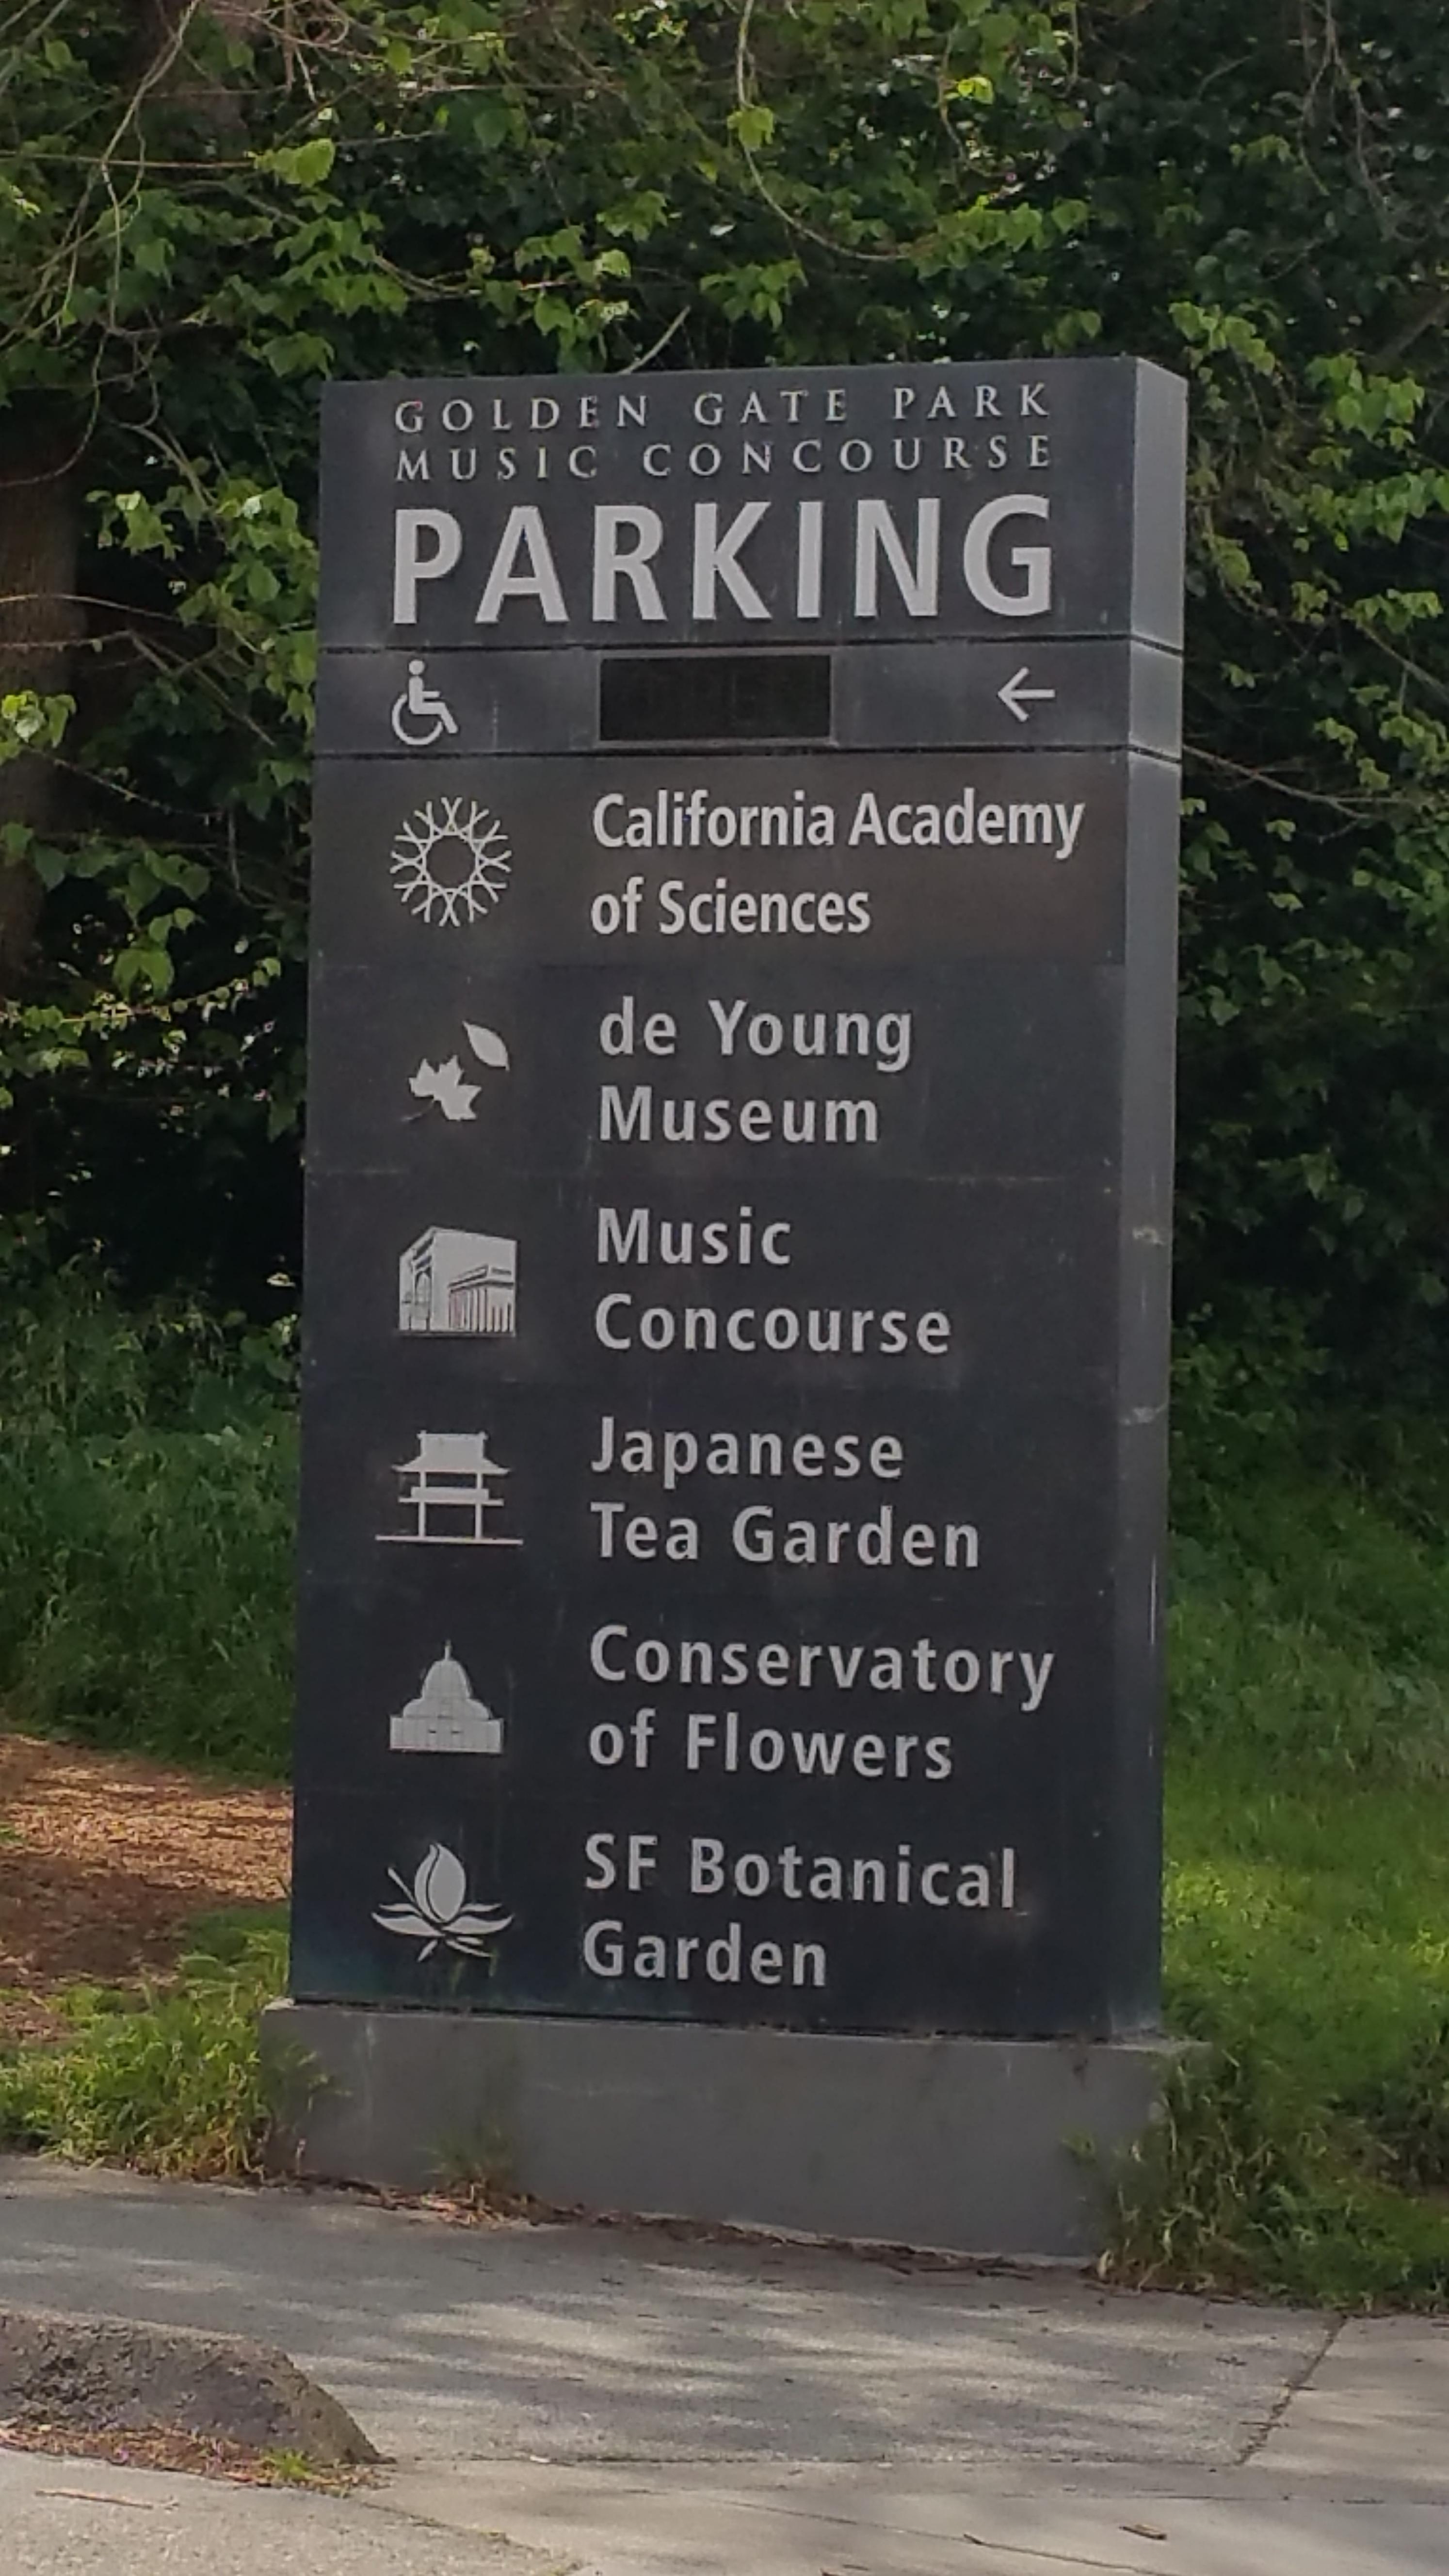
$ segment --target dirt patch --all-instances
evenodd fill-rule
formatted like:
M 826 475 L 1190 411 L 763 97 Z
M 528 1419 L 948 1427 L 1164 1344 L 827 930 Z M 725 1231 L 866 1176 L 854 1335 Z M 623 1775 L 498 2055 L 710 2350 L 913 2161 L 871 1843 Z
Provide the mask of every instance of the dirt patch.
M 200 1780 L 144 1758 L 103 1753 L 12 1733 L 0 1733 L 0 2040 L 52 2036 L 59 2028 L 46 1998 L 76 1982 L 123 1987 L 172 1968 L 189 1922 L 206 1911 L 274 1905 L 287 1894 L 290 1856 L 290 1796 L 280 1789 L 230 1787 Z
M 380 2483 L 380 2471 L 363 2466 L 326 2469 L 299 2453 L 282 2450 L 262 2451 L 218 2437 L 208 2438 L 177 2430 L 86 2433 L 61 2425 L 0 2423 L 0 2447 L 74 2460 L 94 2460 L 117 2466 L 185 2473 L 247 2485 L 301 2487 L 338 2495 Z M 83 2490 L 56 2487 L 57 2495 L 83 2495 Z

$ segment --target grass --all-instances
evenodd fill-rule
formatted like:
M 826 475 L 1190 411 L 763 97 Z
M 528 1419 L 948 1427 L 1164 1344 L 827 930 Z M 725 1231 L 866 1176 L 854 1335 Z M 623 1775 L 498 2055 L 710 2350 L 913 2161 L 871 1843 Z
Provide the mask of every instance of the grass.
M 1114 2265 L 1126 2276 L 1191 2286 L 1232 2285 L 1350 2305 L 1376 2299 L 1449 2304 L 1449 1448 L 1431 1431 L 1396 1434 L 1327 1415 L 1297 1425 L 1221 1419 L 1188 1403 L 1180 1424 L 1170 1750 L 1167 1785 L 1166 1994 L 1170 2027 L 1208 2045 L 1177 2077 L 1162 2127 L 1122 2182 Z
M 1355 2303 L 1449 2306 L 1449 1435 L 1311 1403 L 1288 1411 L 1200 1350 L 1188 1352 L 1178 1416 L 1167 1827 L 1166 1996 L 1171 2028 L 1203 2044 L 1173 2079 L 1164 2119 L 1119 2180 L 1111 2269 L 1121 2278 Z M 270 1343 L 238 1346 L 192 1315 L 129 1323 L 92 1290 L 67 1282 L 64 1295 L 19 1316 L 0 1359 L 9 1479 L 0 1489 L 0 1692 L 26 1723 L 257 1777 L 286 1771 L 291 1618 L 292 1440 L 286 1362 Z M 92 1992 L 71 1997 L 72 2042 L 0 2062 L 0 2139 L 189 2173 L 251 2171 L 262 2130 L 254 2016 L 284 1980 L 282 1934 L 204 1926 L 181 1978 L 138 2009 Z
M 259 2060 L 258 2019 L 261 2008 L 286 1987 L 286 1935 L 282 1909 L 269 1922 L 220 1916 L 198 1923 L 174 1983 L 149 1985 L 138 1995 L 77 1986 L 54 2000 L 72 2028 L 64 2044 L 22 2046 L 0 2056 L 0 2148 L 52 2152 L 79 2162 L 107 2162 L 195 2178 L 236 2179 L 259 2175 L 268 2113 Z

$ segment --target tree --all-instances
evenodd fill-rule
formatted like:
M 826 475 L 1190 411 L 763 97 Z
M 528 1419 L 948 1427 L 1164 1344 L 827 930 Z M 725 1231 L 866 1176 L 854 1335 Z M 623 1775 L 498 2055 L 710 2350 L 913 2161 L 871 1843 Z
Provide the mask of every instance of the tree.
M 1251 17 L 1221 0 L 1159 0 L 1143 10 L 1095 13 L 1082 126 L 1063 171 L 1092 205 L 1071 292 L 1101 312 L 1104 336 L 1187 367 L 1193 387 L 1180 1249 L 1184 1295 L 1240 1333 L 1270 1314 L 1357 1365 L 1416 1366 L 1436 1360 L 1449 1262 L 1445 1235 L 1449 806 L 1444 573 L 1446 336 L 1449 290 L 1443 231 L 1449 19 L 1440 5 L 1402 12 L 1388 0 L 1277 0 Z
M 752 10 L 713 4 L 647 11 L 455 1 L 415 16 L 369 0 L 169 0 L 148 11 L 23 0 L 1 63 L 0 277 L 12 323 L 0 349 L 0 415 L 42 464 L 0 490 L 0 553 L 21 627 L 0 710 L 14 762 L 0 848 L 14 1129 L 9 1186 L 19 1207 L 121 1259 L 138 1282 L 197 1270 L 248 1294 L 295 1253 L 295 1176 L 317 384 L 323 374 L 607 363 L 768 351 L 803 280 L 798 224 L 833 227 L 837 337 L 858 301 L 858 267 L 883 281 L 873 346 L 901 325 L 891 281 L 902 261 L 944 273 L 950 243 L 1032 235 L 1012 154 L 978 129 L 997 77 L 1031 117 L 1033 81 L 1059 64 L 1059 40 L 1044 13 L 948 0 L 809 1 L 769 25 L 766 66 L 787 97 L 804 167 L 776 182 L 761 167 L 777 116 L 761 99 Z M 42 494 L 59 536 L 42 573 L 27 574 L 16 553 Z
M 1234 1330 L 1283 1309 L 1327 1344 L 1415 1356 L 1443 1293 L 1446 664 L 1440 607 L 1446 273 L 1438 231 L 1448 158 L 1443 7 L 1345 0 L 1270 0 L 1250 17 L 1221 0 L 677 0 L 454 0 L 413 12 L 367 0 L 161 0 L 148 12 L 23 0 L 0 58 L 0 280 L 12 326 L 0 349 L 0 471 L 43 480 L 49 535 L 31 570 L 18 563 L 38 484 L 0 490 L 4 786 L 0 942 L 14 990 L 6 1044 L 17 1113 L 10 1196 L 67 1242 L 99 1240 L 139 1278 L 177 1266 L 246 1294 L 293 1259 L 316 389 L 325 374 L 992 355 L 1129 347 L 1189 371 L 1194 389 L 1183 1150 L 1184 1292 Z

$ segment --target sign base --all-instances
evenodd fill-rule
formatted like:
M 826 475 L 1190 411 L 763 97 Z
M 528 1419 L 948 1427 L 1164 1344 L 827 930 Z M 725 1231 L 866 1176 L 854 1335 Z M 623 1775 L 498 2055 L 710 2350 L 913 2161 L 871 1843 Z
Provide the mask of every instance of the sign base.
M 279 2171 L 416 2192 L 483 2177 L 552 2204 L 991 2256 L 1082 2259 L 1100 2250 L 1106 2218 L 1100 2168 L 1149 2124 L 1179 2046 L 1153 2034 L 1110 2042 L 821 2034 L 676 2023 L 471 2014 L 279 2002 L 263 2014 L 262 2050 L 279 2110 L 271 2155 Z

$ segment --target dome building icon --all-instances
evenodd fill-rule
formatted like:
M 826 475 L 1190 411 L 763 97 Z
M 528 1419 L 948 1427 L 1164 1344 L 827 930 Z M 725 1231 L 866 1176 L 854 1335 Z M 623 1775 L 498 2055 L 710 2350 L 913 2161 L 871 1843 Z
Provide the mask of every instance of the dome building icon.
M 486 1704 L 475 1697 L 467 1672 L 446 1644 L 442 1656 L 426 1669 L 418 1695 L 390 1718 L 390 1746 L 395 1752 L 498 1755 L 503 1749 L 503 1725 Z

